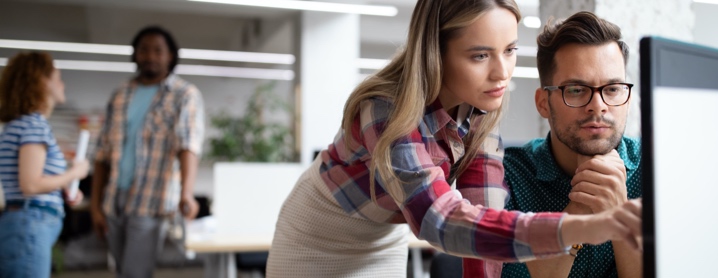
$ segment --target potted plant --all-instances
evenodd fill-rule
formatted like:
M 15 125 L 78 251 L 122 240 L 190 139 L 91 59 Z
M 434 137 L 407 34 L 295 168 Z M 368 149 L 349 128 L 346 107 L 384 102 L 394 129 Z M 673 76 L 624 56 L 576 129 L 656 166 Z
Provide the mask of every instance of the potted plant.
M 210 139 L 210 149 L 208 156 L 217 160 L 255 162 L 281 162 L 296 161 L 297 157 L 294 147 L 294 137 L 289 124 L 269 120 L 265 113 L 286 113 L 291 115 L 291 106 L 274 93 L 275 82 L 269 82 L 258 86 L 247 102 L 247 108 L 241 116 L 237 117 L 232 116 L 225 112 L 221 112 L 211 117 L 211 125 L 220 131 L 220 136 Z

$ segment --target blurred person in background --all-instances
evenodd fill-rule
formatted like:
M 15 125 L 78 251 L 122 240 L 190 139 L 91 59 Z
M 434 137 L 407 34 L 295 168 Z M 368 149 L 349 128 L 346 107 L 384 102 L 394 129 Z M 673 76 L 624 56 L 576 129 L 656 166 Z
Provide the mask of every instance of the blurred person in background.
M 70 206 L 78 204 L 84 198 L 80 190 L 73 200 L 68 198 L 69 186 L 73 180 L 87 177 L 89 166 L 88 160 L 76 161 L 68 170 L 66 161 L 57 143 L 47 119 L 51 116 L 55 105 L 65 103 L 64 85 L 59 70 L 53 66 L 53 60 L 49 54 L 40 52 L 18 53 L 10 59 L 0 78 L 0 120 L 4 125 L 0 138 L 0 177 L 6 202 L 5 209 L 0 215 L 0 277 L 49 277 L 51 270 L 51 250 L 62 229 L 64 213 L 63 202 L 67 201 Z
M 179 47 L 169 32 L 160 27 L 150 26 L 139 31 L 132 41 L 133 50 L 132 61 L 137 64 L 138 73 L 125 84 L 116 89 L 110 98 L 106 111 L 105 122 L 100 134 L 96 150 L 91 201 L 91 214 L 95 231 L 101 238 L 105 238 L 115 262 L 117 277 L 152 277 L 157 256 L 162 249 L 169 220 L 180 213 L 187 219 L 194 219 L 199 209 L 193 194 L 194 184 L 203 140 L 204 124 L 203 99 L 197 87 L 175 75 L 173 71 L 179 60 Z

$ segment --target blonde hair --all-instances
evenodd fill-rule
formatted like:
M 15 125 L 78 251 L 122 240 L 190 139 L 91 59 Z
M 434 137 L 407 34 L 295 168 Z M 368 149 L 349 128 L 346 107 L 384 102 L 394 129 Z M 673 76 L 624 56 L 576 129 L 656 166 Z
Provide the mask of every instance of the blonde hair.
M 345 105 L 342 124 L 348 148 L 352 129 L 351 126 L 357 116 L 361 102 L 374 97 L 383 97 L 389 99 L 393 104 L 387 120 L 386 126 L 373 151 L 370 169 L 371 195 L 375 201 L 375 174 L 377 170 L 383 179 L 388 193 L 395 199 L 401 199 L 402 191 L 397 177 L 391 167 L 390 147 L 398 139 L 409 134 L 418 127 L 426 106 L 436 100 L 441 89 L 443 68 L 442 55 L 448 41 L 458 36 L 463 29 L 471 24 L 486 12 L 494 8 L 503 8 L 512 12 L 519 21 L 522 17 L 514 0 L 419 0 L 413 12 L 405 48 L 382 70 L 365 80 L 353 91 Z M 501 108 L 487 113 L 476 130 L 465 137 L 466 151 L 464 156 L 452 177 L 456 177 L 466 169 L 480 150 L 482 143 L 491 130 L 496 129 L 506 102 L 505 97 Z

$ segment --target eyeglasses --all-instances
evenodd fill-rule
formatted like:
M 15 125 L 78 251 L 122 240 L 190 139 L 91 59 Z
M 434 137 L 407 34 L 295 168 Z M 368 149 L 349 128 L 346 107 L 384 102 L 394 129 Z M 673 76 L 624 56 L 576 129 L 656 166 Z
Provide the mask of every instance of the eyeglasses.
M 579 108 L 588 105 L 592 100 L 595 91 L 599 91 L 602 99 L 604 103 L 610 106 L 620 106 L 628 102 L 630 97 L 631 89 L 634 85 L 629 83 L 612 83 L 597 87 L 577 84 L 571 84 L 560 86 L 547 86 L 542 89 L 549 91 L 561 89 L 562 93 L 562 97 L 564 102 L 567 106 Z

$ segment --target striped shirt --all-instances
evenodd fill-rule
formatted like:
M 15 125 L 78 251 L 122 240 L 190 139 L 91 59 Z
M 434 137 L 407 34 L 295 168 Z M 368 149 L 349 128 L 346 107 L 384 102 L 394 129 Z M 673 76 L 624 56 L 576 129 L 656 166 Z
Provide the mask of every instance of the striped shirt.
M 38 113 L 33 113 L 28 115 L 24 115 L 7 123 L 0 135 L 0 180 L 2 184 L 5 199 L 7 203 L 14 202 L 23 202 L 27 200 L 33 205 L 50 207 L 62 213 L 63 211 L 63 200 L 61 190 L 57 190 L 49 193 L 41 194 L 30 196 L 24 196 L 19 187 L 18 170 L 18 160 L 20 147 L 26 144 L 40 144 L 45 145 L 47 150 L 45 164 L 43 168 L 43 175 L 56 175 L 64 173 L 67 165 L 63 154 L 58 146 L 49 124 L 45 117 Z
M 199 90 L 192 84 L 171 73 L 162 83 L 151 104 L 136 142 L 136 157 L 133 183 L 127 191 L 128 196 L 124 212 L 126 215 L 147 216 L 159 216 L 169 214 L 177 210 L 181 191 L 178 156 L 181 151 L 188 150 L 200 156 L 204 133 L 204 113 L 202 96 Z M 110 169 L 108 182 L 104 189 L 103 211 L 107 215 L 114 215 L 113 207 L 118 188 L 119 167 L 124 139 L 127 107 L 138 85 L 133 79 L 115 91 L 109 101 L 106 111 L 106 119 L 98 140 L 95 157 L 96 161 L 106 163 Z
M 566 252 L 559 240 L 559 225 L 563 213 L 541 213 L 535 214 L 495 210 L 503 207 L 508 191 L 503 182 L 504 170 L 502 164 L 503 151 L 498 131 L 493 131 L 482 145 L 482 150 L 472 162 L 470 167 L 456 180 L 456 191 L 447 181 L 451 168 L 464 154 L 464 140 L 466 133 L 474 132 L 483 116 L 481 111 L 465 107 L 464 119 L 457 124 L 442 107 L 438 100 L 427 107 L 418 128 L 408 135 L 401 138 L 391 146 L 391 163 L 396 174 L 404 182 L 400 185 L 402 194 L 396 200 L 388 194 L 385 182 L 376 174 L 376 203 L 370 197 L 369 168 L 372 159 L 371 154 L 385 127 L 392 103 L 384 99 L 374 98 L 363 102 L 352 127 L 349 145 L 345 144 L 344 134 L 340 131 L 331 145 L 320 154 L 323 164 L 320 171 L 323 179 L 337 201 L 348 215 L 378 222 L 399 223 L 408 223 L 414 234 L 447 253 L 503 261 L 524 260 Z

